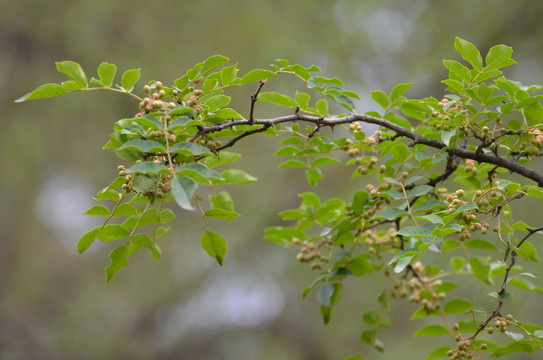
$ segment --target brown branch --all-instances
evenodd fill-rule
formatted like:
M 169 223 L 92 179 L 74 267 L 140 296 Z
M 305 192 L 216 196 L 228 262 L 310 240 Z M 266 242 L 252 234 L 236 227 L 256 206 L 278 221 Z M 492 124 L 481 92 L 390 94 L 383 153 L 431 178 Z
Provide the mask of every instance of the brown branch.
M 480 332 L 484 330 L 487 325 L 496 317 L 501 316 L 500 311 L 503 304 L 501 297 L 506 291 L 508 280 L 509 274 L 516 261 L 517 252 L 513 249 L 511 252 L 511 259 L 509 264 L 506 270 L 500 291 L 498 293 L 498 304 L 496 308 L 488 318 L 478 327 L 476 332 L 469 338 L 475 339 Z M 517 249 L 531 236 L 539 231 L 543 230 L 543 226 L 538 228 L 532 229 L 528 228 L 528 235 L 527 233 L 516 246 Z
M 257 88 L 255 92 L 250 98 L 251 98 L 250 113 L 249 118 L 249 122 L 252 124 L 254 124 L 254 106 L 256 102 L 258 99 L 258 95 L 265 83 L 264 81 L 260 80 Z
M 414 141 L 413 145 L 422 144 L 437 149 L 444 149 L 448 147 L 442 142 L 437 140 L 427 138 L 419 134 L 402 127 L 384 119 L 362 114 L 351 114 L 345 117 L 328 119 L 316 116 L 298 113 L 284 116 L 271 119 L 233 120 L 218 124 L 200 128 L 198 133 L 189 139 L 190 143 L 204 134 L 220 131 L 231 127 L 243 125 L 265 125 L 268 127 L 278 124 L 288 122 L 302 121 L 312 123 L 320 127 L 334 127 L 335 125 L 352 123 L 358 121 L 366 123 L 378 125 L 393 131 L 399 135 L 410 139 Z M 474 160 L 480 163 L 486 163 L 495 165 L 532 180 L 536 182 L 538 186 L 543 187 L 543 175 L 515 161 L 498 156 L 479 152 L 471 151 L 464 148 L 450 148 L 445 150 L 451 155 L 461 158 Z M 225 145 L 221 149 L 229 147 Z

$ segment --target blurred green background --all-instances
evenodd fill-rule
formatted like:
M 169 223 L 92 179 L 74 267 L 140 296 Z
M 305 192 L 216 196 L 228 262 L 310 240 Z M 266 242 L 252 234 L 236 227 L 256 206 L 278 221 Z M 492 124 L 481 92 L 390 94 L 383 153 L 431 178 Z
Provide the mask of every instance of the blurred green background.
M 296 249 L 285 249 L 262 240 L 263 227 L 281 222 L 276 212 L 299 205 L 296 194 L 307 189 L 303 174 L 277 167 L 279 160 L 272 157 L 279 140 L 265 136 L 241 142 L 239 151 L 245 154 L 238 165 L 260 180 L 244 189 L 226 188 L 233 194 L 240 217 L 231 224 L 212 223 L 213 229 L 225 235 L 230 247 L 222 269 L 200 249 L 201 219 L 198 214 L 178 211 L 172 230 L 160 243 L 165 255 L 158 261 L 143 251 L 131 258 L 129 266 L 118 273 L 110 285 L 105 284 L 103 271 L 110 245 L 96 244 L 82 256 L 76 253 L 75 245 L 80 236 L 94 226 L 94 220 L 80 214 L 94 204 L 90 198 L 116 176 L 118 162 L 113 153 L 101 150 L 116 120 L 134 115 L 136 102 L 119 94 L 93 92 L 19 104 L 12 101 L 46 82 L 64 81 L 63 75 L 56 73 L 54 62 L 67 59 L 79 62 L 91 77 L 102 60 L 117 64 L 120 71 L 142 67 L 142 85 L 149 80 L 173 81 L 194 64 L 215 53 L 227 56 L 245 72 L 255 67 L 266 68 L 277 58 L 322 68 L 326 76 L 337 76 L 364 98 L 357 106 L 359 113 L 375 109 L 368 95 L 370 90 L 389 90 L 397 83 L 415 81 L 407 96 L 442 96 L 444 88 L 439 81 L 447 75 L 440 61 L 444 58 L 458 59 L 453 46 L 455 35 L 472 42 L 484 53 L 498 42 L 513 46 L 518 64 L 506 72 L 508 77 L 528 83 L 543 83 L 543 1 L 320 0 L 275 0 L 125 1 L 24 0 L 0 2 L 0 102 L 2 110 L 0 137 L 0 359 L 25 359 L 338 359 L 368 351 L 357 341 L 364 327 L 360 314 L 377 306 L 373 279 L 347 280 L 344 298 L 330 325 L 323 326 L 314 292 L 303 302 L 299 292 L 318 275 L 295 261 Z M 423 323 L 407 321 L 415 307 L 407 302 L 395 302 L 392 327 L 379 334 L 388 349 L 374 359 L 424 359 L 436 339 L 411 338 L 412 330 Z M 323 198 L 349 195 L 365 185 L 363 178 L 349 180 L 348 170 L 330 165 L 328 176 L 315 191 Z M 512 310 L 526 321 L 543 323 L 539 296 L 527 293 Z M 238 91 L 234 103 L 244 115 L 248 114 L 250 92 Z M 518 209 L 532 223 L 541 222 L 541 213 Z

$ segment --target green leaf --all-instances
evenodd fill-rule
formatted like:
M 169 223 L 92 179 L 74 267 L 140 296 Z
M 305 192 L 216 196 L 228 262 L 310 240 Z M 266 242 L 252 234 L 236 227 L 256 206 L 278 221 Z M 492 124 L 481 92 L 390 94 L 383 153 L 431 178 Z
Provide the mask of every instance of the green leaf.
M 361 343 L 368 345 L 373 345 L 376 341 L 377 329 L 373 329 L 369 330 L 366 330 L 361 333 Z
M 165 152 L 164 146 L 158 142 L 151 140 L 131 140 L 126 142 L 121 146 L 120 145 L 119 150 L 131 150 L 145 153 L 160 152 Z
M 435 349 L 430 353 L 426 359 L 427 360 L 432 360 L 441 359 L 447 357 L 447 353 L 451 348 L 446 346 L 442 346 Z
M 405 144 L 401 143 L 397 143 L 391 148 L 390 153 L 395 160 L 399 162 L 404 161 L 406 161 L 410 153 L 408 148 Z
M 237 75 L 238 70 L 237 68 L 237 64 L 231 66 L 223 68 L 221 72 L 221 79 L 224 85 L 229 85 L 233 82 Z
M 107 87 L 111 87 L 112 83 L 113 85 L 114 78 L 116 74 L 117 69 L 116 65 L 105 62 L 102 62 L 99 66 L 97 72 L 101 82 L 103 86 Z
M 419 249 L 415 248 L 409 248 L 404 250 L 403 250 L 397 254 L 390 260 L 389 259 L 388 265 L 394 264 L 395 262 L 404 257 L 416 255 L 423 253 Z
M 92 207 L 82 214 L 90 215 L 101 216 L 109 216 L 110 214 L 110 212 L 108 208 L 102 205 L 96 205 Z
M 451 268 L 454 272 L 458 272 L 462 270 L 465 264 L 465 262 L 464 258 L 458 257 L 452 257 L 450 260 L 450 264 Z
M 307 165 L 303 162 L 297 160 L 291 159 L 288 160 L 282 163 L 277 167 L 280 168 L 294 168 L 307 167 Z
M 291 108 L 296 108 L 297 105 L 295 101 L 289 96 L 285 95 L 275 92 L 264 92 L 259 94 L 258 99 L 261 101 L 268 102 L 272 103 L 276 105 L 283 106 Z
M 409 237 L 414 236 L 431 237 L 433 231 L 437 226 L 433 224 L 423 224 L 419 226 L 412 226 L 404 227 L 397 231 L 397 234 Z
M 306 177 L 307 181 L 310 186 L 317 186 L 318 181 L 323 178 L 323 176 L 322 171 L 318 168 L 314 168 L 306 170 Z
M 204 105 L 208 110 L 208 112 L 213 113 L 214 113 L 219 109 L 226 106 L 230 103 L 231 99 L 230 97 L 225 95 L 219 94 L 208 99 L 204 104 Z
M 537 251 L 535 247 L 531 242 L 527 241 L 525 241 L 521 246 L 521 247 L 517 249 L 517 253 L 518 253 L 522 256 L 534 262 L 539 262 L 538 256 L 537 255 Z
M 204 165 L 199 163 L 189 163 L 178 167 L 176 171 L 177 175 L 188 174 L 196 174 L 201 176 L 205 178 L 213 178 L 222 179 L 221 175 L 215 171 L 210 169 Z
M 161 213 L 159 214 L 160 218 L 160 223 L 166 223 L 174 220 L 176 217 L 172 210 L 170 209 L 165 209 L 159 212 Z
M 313 161 L 311 164 L 312 167 L 320 166 L 326 164 L 336 163 L 340 161 L 339 160 L 331 157 L 326 156 L 322 156 Z
M 66 75 L 80 86 L 80 88 L 87 88 L 88 84 L 87 78 L 83 70 L 79 64 L 75 62 L 71 61 L 64 61 L 60 62 L 56 62 L 56 66 L 58 71 Z
M 443 225 L 443 218 L 437 215 L 431 214 L 429 215 L 419 216 L 415 217 L 415 220 L 420 219 L 422 219 L 430 222 L 433 224 L 438 224 Z
M 206 231 L 201 238 L 201 242 L 203 249 L 207 252 L 209 256 L 216 259 L 219 265 L 223 266 L 223 260 L 225 255 L 227 251 L 227 246 L 226 242 L 223 237 L 219 234 L 211 231 Z
M 393 102 L 399 98 L 413 83 L 403 83 L 396 85 L 391 92 L 390 97 L 390 101 Z
M 213 184 L 230 184 L 239 185 L 255 183 L 258 180 L 244 171 L 239 169 L 231 169 L 223 171 L 220 175 L 221 179 L 213 179 Z
M 362 276 L 368 273 L 373 273 L 375 269 L 373 265 L 369 262 L 367 258 L 367 254 L 362 254 L 349 261 L 346 265 L 348 269 L 352 271 L 353 276 Z
M 342 81 L 336 77 L 332 78 L 330 78 L 319 76 L 314 76 L 312 79 L 314 82 L 319 83 L 335 85 L 343 86 L 344 85 Z
M 121 225 L 113 224 L 108 224 L 110 225 L 105 225 L 97 235 L 98 239 L 104 242 L 108 242 L 129 237 L 130 235 L 129 231 Z
M 329 105 L 328 100 L 324 99 L 321 99 L 317 101 L 315 105 L 318 113 L 320 115 L 325 117 L 328 116 L 329 112 Z
M 100 230 L 101 227 L 97 227 L 83 235 L 79 240 L 77 244 L 77 252 L 82 253 L 92 245 L 96 238 L 96 236 Z
M 124 72 L 121 79 L 121 85 L 123 89 L 129 92 L 133 90 L 134 86 L 138 81 L 140 77 L 140 73 L 141 69 L 132 69 Z
M 330 295 L 327 290 L 325 294 L 321 294 L 322 286 L 320 290 L 319 288 L 318 298 L 322 305 L 321 308 L 321 313 L 323 320 L 324 324 L 326 324 L 330 321 L 333 310 L 337 304 L 340 300 L 342 295 L 343 286 L 341 282 L 337 282 L 330 285 L 333 287 Z M 331 283 L 325 283 L 324 287 L 325 286 Z M 324 305 L 324 303 L 328 303 L 330 305 Z
M 103 200 L 114 200 L 116 201 L 120 199 L 120 194 L 116 191 L 112 189 L 104 188 L 97 195 L 94 199 L 98 201 Z
M 415 256 L 406 256 L 401 258 L 397 261 L 397 262 L 393 270 L 394 270 L 395 273 L 399 273 L 403 271 L 412 261 L 414 257 Z
M 530 186 L 527 191 L 527 195 L 531 197 L 543 199 L 543 190 L 542 190 L 535 186 Z
M 473 306 L 473 304 L 469 301 L 465 299 L 459 298 L 456 298 L 449 300 L 445 305 L 443 309 L 444 313 L 448 315 L 453 314 L 462 314 L 470 310 Z
M 105 269 L 106 278 L 106 282 L 109 283 L 113 277 L 117 272 L 128 264 L 129 248 L 128 244 L 114 248 L 109 254 L 111 261 L 110 265 Z
M 523 111 L 531 125 L 536 125 L 540 124 L 543 120 L 543 107 L 539 102 L 535 102 L 525 107 Z
M 117 207 L 112 215 L 114 217 L 119 217 L 126 216 L 137 215 L 138 213 L 137 209 L 131 204 L 127 203 L 123 203 L 125 204 L 121 204 Z
M 155 179 L 151 176 L 139 173 L 135 173 L 133 177 L 131 184 L 131 187 L 137 192 L 141 192 L 145 191 L 149 189 L 153 186 L 154 180 Z
M 300 106 L 301 109 L 306 110 L 309 108 L 309 102 L 311 98 L 311 97 L 309 94 L 297 91 L 296 90 L 295 96 L 295 100 L 298 106 Z
M 209 195 L 209 199 L 212 207 L 215 208 L 221 209 L 227 211 L 234 212 L 234 202 L 231 196 L 226 191 L 222 191 L 216 195 Z
M 492 243 L 486 240 L 480 239 L 472 239 L 464 242 L 466 248 L 479 249 L 486 250 L 490 250 L 494 251 L 498 248 Z
M 68 91 L 60 85 L 52 83 L 48 83 L 50 84 L 45 84 L 40 86 L 32 92 L 25 95 L 14 101 L 16 102 L 22 102 L 28 100 L 52 97 L 68 93 Z
M 297 147 L 290 145 L 280 148 L 278 151 L 275 152 L 273 156 L 295 156 L 301 151 Z
M 351 206 L 353 211 L 356 215 L 360 215 L 362 214 L 364 209 L 364 205 L 366 204 L 369 198 L 369 194 L 365 191 L 359 190 L 354 195 L 353 201 Z
M 386 208 L 381 210 L 380 210 L 373 216 L 372 220 L 381 219 L 393 220 L 399 217 L 404 216 L 408 214 L 404 209 L 398 208 Z
M 472 80 L 472 76 L 470 70 L 459 62 L 452 60 L 443 60 L 443 65 L 452 72 L 459 76 L 459 77 L 467 82 L 469 82 Z
M 362 356 L 358 355 L 353 355 L 343 359 L 344 360 L 364 360 L 364 358 Z
M 135 247 L 139 248 L 144 247 L 149 249 L 153 252 L 152 253 L 153 258 L 157 258 L 157 259 L 161 257 L 161 251 L 157 244 L 153 242 L 151 238 L 146 234 L 142 233 L 138 233 L 133 236 L 131 240 L 132 246 Z
M 363 322 L 369 325 L 371 325 L 376 324 L 379 319 L 379 313 L 375 310 L 370 310 L 363 314 L 362 318 Z
M 505 45 L 496 45 L 489 50 L 485 59 L 485 62 L 488 69 L 497 69 L 506 67 L 514 64 L 517 62 L 510 58 L 514 50 L 510 47 Z
M 147 161 L 140 163 L 136 164 L 126 170 L 127 173 L 142 173 L 148 175 L 167 174 L 171 171 L 165 166 L 157 163 L 153 161 Z
M 412 190 L 411 189 L 408 195 L 409 198 L 413 197 L 417 197 L 422 196 L 427 194 L 434 189 L 432 188 L 434 187 L 427 185 L 417 185 L 419 186 L 415 186 Z
M 441 134 L 441 139 L 444 144 L 448 147 L 451 146 L 451 141 L 456 135 L 456 130 L 451 130 L 453 131 L 443 131 Z
M 471 43 L 467 41 L 457 37 L 455 40 L 455 48 L 465 60 L 473 66 L 476 70 L 481 70 L 483 66 L 482 58 L 478 49 Z
M 480 257 L 475 257 L 468 260 L 468 262 L 470 265 L 471 269 L 474 273 L 477 278 L 483 282 L 490 285 L 493 283 L 490 274 L 491 268 L 489 263 L 487 259 Z
M 379 105 L 384 109 L 388 109 L 387 108 L 390 103 L 390 101 L 387 94 L 382 91 L 378 90 L 376 91 L 371 91 L 371 98 Z
M 147 115 L 143 116 L 132 119 L 132 120 L 137 123 L 141 125 L 144 127 L 150 128 L 156 130 L 162 130 L 163 126 L 159 119 L 155 117 Z M 171 130 L 171 123 L 169 127 Z
M 331 298 L 334 291 L 334 288 L 332 283 L 329 282 L 325 282 L 320 288 L 317 295 L 317 298 L 320 304 L 324 306 L 329 307 L 331 306 L 330 298 Z
M 214 208 L 210 209 L 205 212 L 205 216 L 208 217 L 220 220 L 225 220 L 229 222 L 240 215 L 240 214 L 236 213 L 236 212 L 224 210 L 219 208 Z
M 204 155 L 212 155 L 213 153 L 207 148 L 203 146 L 188 142 L 179 142 L 170 148 L 171 153 L 175 153 L 191 155 L 197 156 Z
M 417 330 L 413 336 L 413 337 L 426 336 L 436 336 L 445 335 L 449 333 L 448 329 L 441 325 L 433 324 L 431 324 L 423 327 Z
M 193 210 L 191 199 L 197 187 L 197 185 L 195 181 L 189 177 L 185 176 L 176 176 L 171 181 L 171 191 L 177 204 L 182 208 L 186 210 Z
M 249 72 L 241 78 L 241 84 L 245 84 L 253 82 L 267 79 L 271 77 L 277 76 L 278 75 L 274 72 L 268 70 L 258 69 L 254 69 Z
M 229 61 L 229 59 L 228 58 L 221 55 L 213 55 L 206 59 L 203 63 L 199 71 L 202 76 L 207 74 Z
M 535 341 L 522 340 L 515 342 L 511 343 L 505 346 L 500 347 L 493 352 L 490 356 L 498 357 L 516 352 L 525 352 L 530 353 L 535 351 L 539 349 L 538 345 Z

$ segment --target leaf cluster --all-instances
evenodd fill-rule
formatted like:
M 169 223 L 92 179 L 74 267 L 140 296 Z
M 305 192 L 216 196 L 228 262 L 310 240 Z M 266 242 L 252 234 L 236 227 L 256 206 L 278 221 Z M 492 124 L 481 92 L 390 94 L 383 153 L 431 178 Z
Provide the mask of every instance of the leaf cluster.
M 274 155 L 285 159 L 278 168 L 300 168 L 305 172 L 308 185 L 315 188 L 326 173 L 323 169 L 343 165 L 351 167 L 355 190 L 349 198 L 321 199 L 317 191 L 301 192 L 299 207 L 278 213 L 286 224 L 265 228 L 264 237 L 270 242 L 299 249 L 297 259 L 319 273 L 311 285 L 302 291 L 303 298 L 315 290 L 324 323 L 329 323 L 350 278 L 383 274 L 387 280 L 377 295 L 378 308 L 364 311 L 360 341 L 372 350 L 384 350 L 385 344 L 379 340 L 380 329 L 393 326 L 387 311 L 402 298 L 419 305 L 412 319 L 440 317 L 445 323 L 426 323 L 413 336 L 450 336 L 452 344 L 436 347 L 427 358 L 469 359 L 486 352 L 498 356 L 518 351 L 531 352 L 543 349 L 542 328 L 501 314 L 502 306 L 516 298 L 510 287 L 539 294 L 543 289 L 532 282 L 536 275 L 523 271 L 520 261 L 539 262 L 539 256 L 530 238 L 543 229 L 540 225 L 531 226 L 515 218 L 510 203 L 543 198 L 543 176 L 532 164 L 539 159 L 543 145 L 543 86 L 526 86 L 503 76 L 503 69 L 515 64 L 510 46 L 494 45 L 483 58 L 476 46 L 458 37 L 454 46 L 462 59 L 442 61 L 449 72 L 444 96 L 410 100 L 405 95 L 412 83 L 397 84 L 389 93 L 379 90 L 369 93 L 382 110 L 361 114 L 353 111 L 358 94 L 344 89 L 343 81 L 319 75 L 320 69 L 278 60 L 271 70 L 254 69 L 239 77 L 237 65 L 227 65 L 228 59 L 217 54 L 197 64 L 168 86 L 157 80 L 145 84 L 141 98 L 133 92 L 141 74 L 138 68 L 124 72 L 120 84 L 114 85 L 117 66 L 103 62 L 90 82 L 81 67 L 72 61 L 57 62 L 57 69 L 71 79 L 63 83 L 43 85 L 16 101 L 22 101 L 98 89 L 126 93 L 140 102 L 133 116 L 117 121 L 105 148 L 113 151 L 127 165 L 118 165 L 119 176 L 94 198 L 110 204 L 93 206 L 85 214 L 105 217 L 103 224 L 82 236 L 77 249 L 82 253 L 96 240 L 119 243 L 110 253 L 111 263 L 106 269 L 107 282 L 128 262 L 128 257 L 143 247 L 149 249 L 153 257 L 161 257 L 157 241 L 170 230 L 164 225 L 176 217 L 168 205 L 171 201 L 184 210 L 200 210 L 204 228 L 201 240 L 203 249 L 222 266 L 228 248 L 224 237 L 209 228 L 208 218 L 231 221 L 237 216 L 231 195 L 217 186 L 250 184 L 257 180 L 242 169 L 222 169 L 242 155 L 227 150 L 245 137 L 260 134 L 282 137 Z M 497 305 L 491 309 L 481 308 L 476 297 L 466 299 L 450 294 L 467 281 L 457 279 L 473 279 L 486 289 Z M 249 113 L 244 116 L 230 106 L 229 87 L 256 86 Z M 306 87 L 291 94 L 261 91 L 278 76 L 291 76 Z M 274 118 L 258 119 L 253 114 L 259 100 L 282 107 L 288 114 Z M 347 114 L 331 114 L 330 100 L 348 110 Z M 198 193 L 200 185 L 212 189 L 206 205 Z M 499 332 L 511 342 L 503 344 L 488 337 Z M 336 136 L 324 135 L 323 128 L 341 127 Z M 373 134 L 364 132 L 364 123 L 380 126 Z M 448 318 L 457 321 L 451 328 Z

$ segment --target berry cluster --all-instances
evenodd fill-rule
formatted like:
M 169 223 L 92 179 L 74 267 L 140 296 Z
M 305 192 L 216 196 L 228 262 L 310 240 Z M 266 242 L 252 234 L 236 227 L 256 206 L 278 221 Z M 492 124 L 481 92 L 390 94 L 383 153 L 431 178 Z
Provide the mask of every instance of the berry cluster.
M 456 322 L 453 327 L 456 333 L 455 340 L 457 345 L 455 349 L 451 349 L 446 353 L 450 360 L 456 360 L 473 359 L 477 350 L 486 350 L 488 346 L 487 344 L 483 343 L 477 348 L 474 344 L 474 339 L 471 337 L 465 337 L 461 334 L 460 329 L 460 325 Z M 479 360 L 482 358 L 478 356 L 474 359 Z
M 489 327 L 487 330 L 488 333 L 491 334 L 495 331 L 499 331 L 499 332 L 503 333 L 507 330 L 507 326 L 511 324 L 511 322 L 513 319 L 513 315 L 509 314 L 504 317 L 495 317 L 493 327 Z
M 145 175 L 127 173 L 126 168 L 122 165 L 118 165 L 119 176 L 124 177 L 127 182 L 122 185 L 122 189 L 127 193 L 133 192 L 138 193 L 148 198 L 153 201 L 157 198 L 164 198 L 166 194 L 170 191 L 171 187 L 172 174 L 162 174 L 154 178 L 152 185 L 144 189 L 137 189 L 137 187 L 134 183 L 134 178 L 139 176 L 143 176 Z

